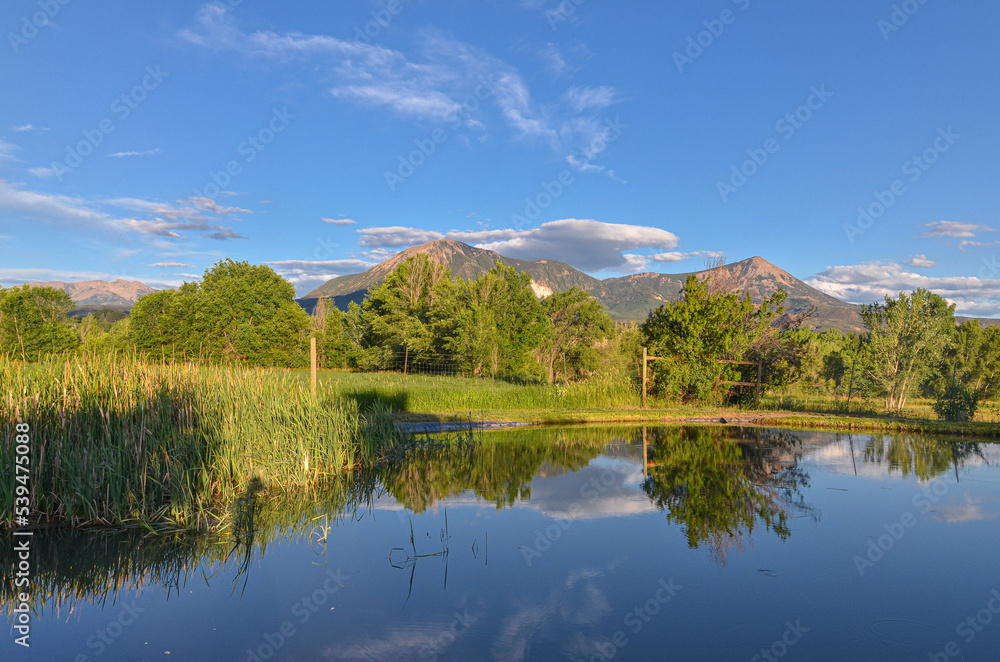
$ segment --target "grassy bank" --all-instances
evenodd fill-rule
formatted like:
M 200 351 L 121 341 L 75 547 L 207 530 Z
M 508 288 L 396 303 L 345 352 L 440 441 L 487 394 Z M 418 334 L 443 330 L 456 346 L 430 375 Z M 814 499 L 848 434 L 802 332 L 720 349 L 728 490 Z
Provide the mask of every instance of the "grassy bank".
M 329 371 L 320 373 L 320 383 L 363 403 L 383 402 L 391 409 L 395 420 L 420 421 L 489 420 L 534 422 L 548 424 L 599 423 L 656 423 L 725 418 L 739 422 L 790 428 L 941 434 L 966 437 L 1000 438 L 1000 412 L 993 403 L 984 403 L 974 423 L 953 423 L 937 420 L 929 400 L 914 399 L 901 414 L 887 414 L 879 409 L 878 403 L 854 399 L 848 413 L 846 399 L 829 396 L 766 395 L 759 409 L 686 405 L 650 398 L 646 408 L 641 407 L 641 395 L 635 383 L 627 379 L 598 379 L 567 385 L 520 385 L 491 380 L 387 373 L 354 373 Z M 293 373 L 305 383 L 309 372 Z
M 995 422 L 977 421 L 965 423 L 959 423 L 917 418 L 866 415 L 844 416 L 825 414 L 787 415 L 773 414 L 760 420 L 772 426 L 800 429 L 835 430 L 881 433 L 900 433 L 923 434 L 1000 439 L 1000 424 Z
M 641 407 L 641 396 L 632 381 L 621 377 L 596 377 L 581 383 L 559 384 L 516 384 L 498 380 L 470 378 L 415 375 L 403 375 L 396 373 L 358 373 L 322 371 L 319 379 L 322 384 L 366 404 L 381 400 L 399 414 L 469 415 L 485 412 L 569 411 L 595 409 L 635 408 Z M 309 371 L 296 371 L 296 375 L 305 383 Z
M 289 488 L 313 486 L 333 476 L 353 473 L 388 450 L 400 439 L 384 408 L 377 406 L 362 413 L 359 402 L 325 385 L 314 399 L 300 380 L 282 371 L 229 369 L 149 364 L 131 357 L 100 357 L 34 364 L 0 360 L 0 382 L 8 386 L 0 404 L 0 463 L 12 471 L 15 464 L 15 423 L 29 425 L 31 513 L 46 520 L 111 525 L 164 521 L 181 528 L 206 528 L 228 519 L 229 507 L 249 491 L 278 486 Z M 16 481 L 0 483 L 0 503 L 15 504 Z M 0 526 L 11 526 L 12 508 L 6 508 L 0 517 Z

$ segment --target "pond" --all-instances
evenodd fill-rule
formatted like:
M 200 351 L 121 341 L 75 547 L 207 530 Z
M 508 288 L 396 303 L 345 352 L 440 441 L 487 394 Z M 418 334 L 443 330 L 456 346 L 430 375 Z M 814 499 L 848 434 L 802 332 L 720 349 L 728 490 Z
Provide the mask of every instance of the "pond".
M 37 531 L 31 540 L 30 650 L 16 644 L 12 620 L 0 648 L 2 660 L 603 660 L 1000 660 L 1000 446 L 916 436 L 845 434 L 722 427 L 514 429 L 429 445 L 375 476 L 292 497 L 250 493 L 240 505 L 239 529 L 230 537 Z M 14 607 L 15 537 L 4 539 L 2 604 L 8 619 Z

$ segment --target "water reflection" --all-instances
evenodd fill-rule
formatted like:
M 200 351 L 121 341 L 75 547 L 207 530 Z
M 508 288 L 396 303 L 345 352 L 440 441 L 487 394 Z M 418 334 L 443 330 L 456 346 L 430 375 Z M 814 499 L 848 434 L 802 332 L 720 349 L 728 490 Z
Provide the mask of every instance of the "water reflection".
M 811 479 L 802 462 L 805 453 L 822 454 L 823 448 L 803 443 L 801 435 L 784 431 L 714 427 L 526 429 L 489 434 L 477 441 L 436 442 L 411 451 L 404 460 L 309 491 L 289 494 L 252 491 L 241 500 L 230 528 L 211 534 L 124 532 L 39 531 L 34 539 L 32 580 L 35 612 L 89 602 L 101 605 L 154 586 L 176 596 L 193 578 L 207 583 L 231 582 L 241 596 L 253 582 L 255 570 L 275 545 L 304 542 L 310 546 L 318 564 L 324 561 L 328 534 L 377 510 L 402 507 L 416 516 L 444 501 L 457 505 L 490 505 L 497 511 L 520 508 L 558 520 L 614 521 L 659 510 L 665 513 L 667 525 L 679 527 L 689 548 L 706 549 L 719 565 L 750 548 L 763 531 L 783 541 L 793 535 L 792 520 L 798 516 L 818 523 L 820 510 L 806 499 Z M 823 445 L 858 451 L 848 463 L 926 480 L 958 471 L 969 463 L 988 463 L 980 444 L 906 435 L 825 435 Z M 412 559 L 424 552 L 396 531 L 392 542 L 369 552 L 384 558 L 394 546 L 404 545 Z M 9 613 L 15 591 L 11 576 L 0 581 L 0 605 Z M 15 567 L 10 537 L 0 541 L 0 568 Z M 954 515 L 955 521 L 972 520 L 976 503 L 970 502 Z M 485 537 L 469 538 L 474 558 L 485 552 Z M 445 523 L 442 542 L 447 556 L 449 534 Z M 522 531 L 513 546 L 531 535 Z M 403 556 L 403 566 L 412 573 L 412 565 Z
M 887 466 L 889 473 L 899 472 L 905 477 L 913 475 L 922 480 L 928 481 L 951 470 L 958 480 L 958 468 L 970 460 L 978 459 L 988 463 L 983 451 L 981 444 L 973 442 L 951 441 L 928 437 L 912 435 L 871 435 L 864 445 L 863 455 L 865 463 Z
M 690 427 L 677 429 L 661 429 L 648 432 L 647 450 L 648 474 L 641 488 L 658 508 L 667 512 L 667 521 L 682 527 L 690 548 L 707 547 L 713 559 L 724 565 L 731 554 L 743 552 L 752 542 L 754 532 L 762 526 L 784 540 L 790 536 L 789 518 L 800 512 L 818 520 L 818 512 L 806 505 L 802 491 L 809 486 L 809 476 L 796 464 L 801 456 L 800 441 L 794 434 L 775 430 Z
M 635 435 L 635 430 L 557 428 L 504 431 L 491 435 L 481 443 L 468 443 L 461 437 L 460 443 L 438 444 L 413 450 L 403 461 L 384 467 L 379 476 L 381 482 L 396 500 L 414 513 L 422 513 L 440 500 L 469 491 L 477 499 L 495 504 L 497 510 L 513 507 L 516 502 L 531 500 L 531 482 L 540 474 L 548 476 L 560 472 L 575 472 L 585 467 L 611 444 Z

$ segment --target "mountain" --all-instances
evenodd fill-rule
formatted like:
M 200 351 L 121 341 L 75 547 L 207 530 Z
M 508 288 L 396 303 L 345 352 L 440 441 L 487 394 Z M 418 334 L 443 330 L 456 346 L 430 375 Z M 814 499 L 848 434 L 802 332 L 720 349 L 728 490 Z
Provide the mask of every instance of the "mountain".
M 645 273 L 601 280 L 588 275 L 567 264 L 551 260 L 530 261 L 504 257 L 492 251 L 473 247 L 448 238 L 409 248 L 363 273 L 338 277 L 308 293 L 299 302 L 310 312 L 319 298 L 331 298 L 336 306 L 344 309 L 350 301 L 360 302 L 369 289 L 382 283 L 388 274 L 409 257 L 422 253 L 451 269 L 453 276 L 473 279 L 492 268 L 499 260 L 531 275 L 536 295 L 540 297 L 577 286 L 595 296 L 616 320 L 644 320 L 649 310 L 676 299 L 688 274 L 668 274 Z M 693 273 L 701 278 L 708 277 L 722 289 L 747 291 L 756 304 L 780 289 L 788 291 L 787 309 L 796 313 L 816 308 L 808 323 L 820 331 L 833 328 L 857 332 L 862 326 L 858 306 L 840 301 L 815 289 L 760 257 L 754 257 L 743 261 Z
M 754 257 L 738 262 L 692 273 L 700 279 L 710 278 L 717 288 L 731 292 L 738 291 L 747 292 L 755 303 L 759 303 L 781 288 L 787 292 L 786 309 L 792 313 L 802 313 L 812 309 L 812 313 L 806 322 L 818 331 L 833 329 L 854 332 L 862 330 L 862 322 L 857 305 L 844 302 L 817 290 L 761 257 Z M 600 281 L 602 285 L 591 293 L 606 306 L 613 318 L 624 320 L 644 320 L 649 310 L 676 299 L 689 273 L 673 274 L 642 273 Z
M 547 260 L 529 261 L 503 257 L 495 252 L 478 248 L 450 239 L 431 242 L 409 248 L 382 262 L 363 273 L 343 276 L 331 280 L 304 296 L 302 301 L 313 300 L 320 298 L 334 298 L 338 307 L 349 301 L 361 301 L 368 290 L 382 283 L 395 268 L 407 259 L 418 254 L 425 254 L 433 260 L 450 268 L 453 276 L 472 280 L 493 268 L 499 260 L 531 275 L 536 296 L 546 296 L 554 292 L 566 290 L 576 285 L 590 292 L 602 282 L 564 263 Z
M 34 287 L 50 287 L 64 291 L 71 297 L 78 307 L 98 307 L 131 308 L 140 297 L 155 291 L 152 287 L 137 281 L 127 281 L 119 279 L 111 282 L 97 280 L 68 283 L 59 281 L 35 282 L 28 284 Z

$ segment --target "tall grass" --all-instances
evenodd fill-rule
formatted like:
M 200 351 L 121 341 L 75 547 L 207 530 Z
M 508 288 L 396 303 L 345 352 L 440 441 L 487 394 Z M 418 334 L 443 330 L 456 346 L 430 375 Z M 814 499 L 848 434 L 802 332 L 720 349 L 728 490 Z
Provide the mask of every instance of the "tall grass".
M 563 384 L 514 384 L 503 381 L 480 378 L 448 377 L 417 375 L 401 375 L 397 373 L 367 373 L 323 372 L 322 384 L 364 403 L 381 401 L 398 412 L 434 414 L 477 414 L 481 412 L 507 412 L 537 410 L 576 410 L 634 408 L 641 406 L 641 395 L 633 379 L 620 375 L 595 375 L 583 382 Z M 298 373 L 304 381 L 308 373 Z
M 362 413 L 356 400 L 344 398 L 326 385 L 313 397 L 300 379 L 278 371 L 151 364 L 133 356 L 86 356 L 60 362 L 25 364 L 0 357 L 0 383 L 7 385 L 0 401 L 0 463 L 13 471 L 15 426 L 19 421 L 30 425 L 32 510 L 39 518 L 78 524 L 120 524 L 165 521 L 182 528 L 208 528 L 226 517 L 227 507 L 254 485 L 262 489 L 303 487 L 355 470 L 400 439 L 382 406 Z M 14 481 L 0 483 L 0 504 L 14 504 Z M 12 508 L 6 506 L 0 517 L 0 526 L 11 526 Z

